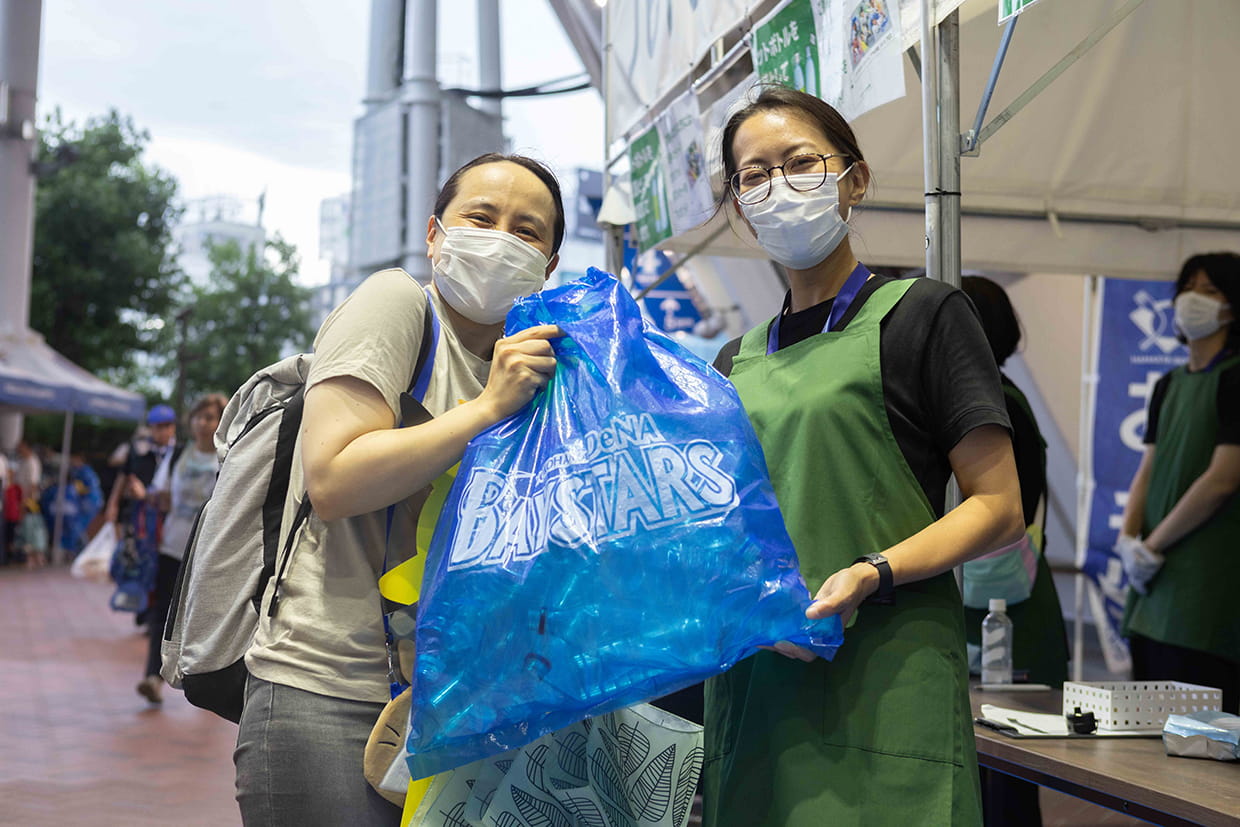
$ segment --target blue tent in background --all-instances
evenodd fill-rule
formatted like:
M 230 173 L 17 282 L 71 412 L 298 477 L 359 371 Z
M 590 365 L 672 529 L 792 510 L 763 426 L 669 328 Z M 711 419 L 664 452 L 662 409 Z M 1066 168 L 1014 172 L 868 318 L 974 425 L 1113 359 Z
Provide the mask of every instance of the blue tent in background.
M 145 399 L 140 395 L 114 387 L 62 356 L 45 343 L 41 335 L 32 331 L 21 334 L 0 335 L 0 412 L 7 409 L 25 413 L 60 412 L 93 415 L 126 420 L 141 420 L 145 410 Z
M 0 333 L 0 412 L 37 413 L 65 413 L 58 487 L 62 497 L 66 486 L 74 414 L 94 415 L 113 419 L 141 421 L 147 404 L 141 395 L 114 387 L 69 360 L 48 346 L 40 334 L 27 330 L 21 333 Z M 52 555 L 59 554 L 64 503 L 58 501 L 52 540 Z

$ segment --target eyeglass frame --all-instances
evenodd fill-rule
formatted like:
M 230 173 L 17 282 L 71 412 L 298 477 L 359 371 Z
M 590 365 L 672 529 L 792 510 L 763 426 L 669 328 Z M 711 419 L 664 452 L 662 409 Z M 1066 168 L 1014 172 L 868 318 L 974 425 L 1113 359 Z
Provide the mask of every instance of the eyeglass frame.
M 839 157 L 851 162 L 841 173 L 834 173 L 838 176 L 844 176 L 857 163 L 851 155 L 840 153 L 812 153 L 799 153 L 786 159 L 782 164 L 766 167 L 754 165 L 736 170 L 729 179 L 729 189 L 737 201 L 748 206 L 759 204 L 769 198 L 774 178 L 773 172 L 778 169 L 789 187 L 798 192 L 809 192 L 819 188 L 826 182 L 826 175 L 831 174 L 827 161 L 832 158 Z M 822 180 L 817 184 L 806 189 L 801 189 L 790 181 L 784 167 L 798 158 L 816 157 L 823 163 Z M 746 201 L 738 190 L 736 179 L 742 173 L 750 170 L 762 170 L 767 176 L 767 189 L 763 197 L 755 201 Z

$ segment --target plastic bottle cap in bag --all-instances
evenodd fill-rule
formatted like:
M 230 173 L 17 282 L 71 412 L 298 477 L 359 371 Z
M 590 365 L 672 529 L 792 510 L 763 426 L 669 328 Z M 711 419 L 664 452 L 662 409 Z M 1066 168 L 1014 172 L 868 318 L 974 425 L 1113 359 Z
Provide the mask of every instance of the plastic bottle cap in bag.
M 995 611 L 1006 612 L 1006 599 L 1000 598 L 990 598 L 988 605 L 988 610 L 993 612 Z

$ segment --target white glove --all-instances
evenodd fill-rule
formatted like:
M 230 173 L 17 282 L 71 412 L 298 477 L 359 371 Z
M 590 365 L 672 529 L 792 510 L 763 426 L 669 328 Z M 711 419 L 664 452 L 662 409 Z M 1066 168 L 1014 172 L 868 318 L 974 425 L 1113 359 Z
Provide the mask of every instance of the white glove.
M 1133 589 L 1142 595 L 1146 594 L 1148 583 L 1157 573 L 1165 562 L 1165 557 L 1161 554 L 1151 551 L 1139 538 L 1120 534 L 1113 551 L 1121 558 L 1124 570 Z

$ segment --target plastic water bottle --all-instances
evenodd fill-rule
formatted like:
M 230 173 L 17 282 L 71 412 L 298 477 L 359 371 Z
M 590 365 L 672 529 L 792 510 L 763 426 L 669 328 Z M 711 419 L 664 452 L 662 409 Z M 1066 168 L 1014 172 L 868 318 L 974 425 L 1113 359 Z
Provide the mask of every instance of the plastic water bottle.
M 982 622 L 982 652 L 981 683 L 986 684 L 1009 684 L 1013 682 L 1012 663 L 1012 642 L 1013 628 L 1012 623 L 1006 614 L 1006 599 L 989 599 L 989 611 Z

